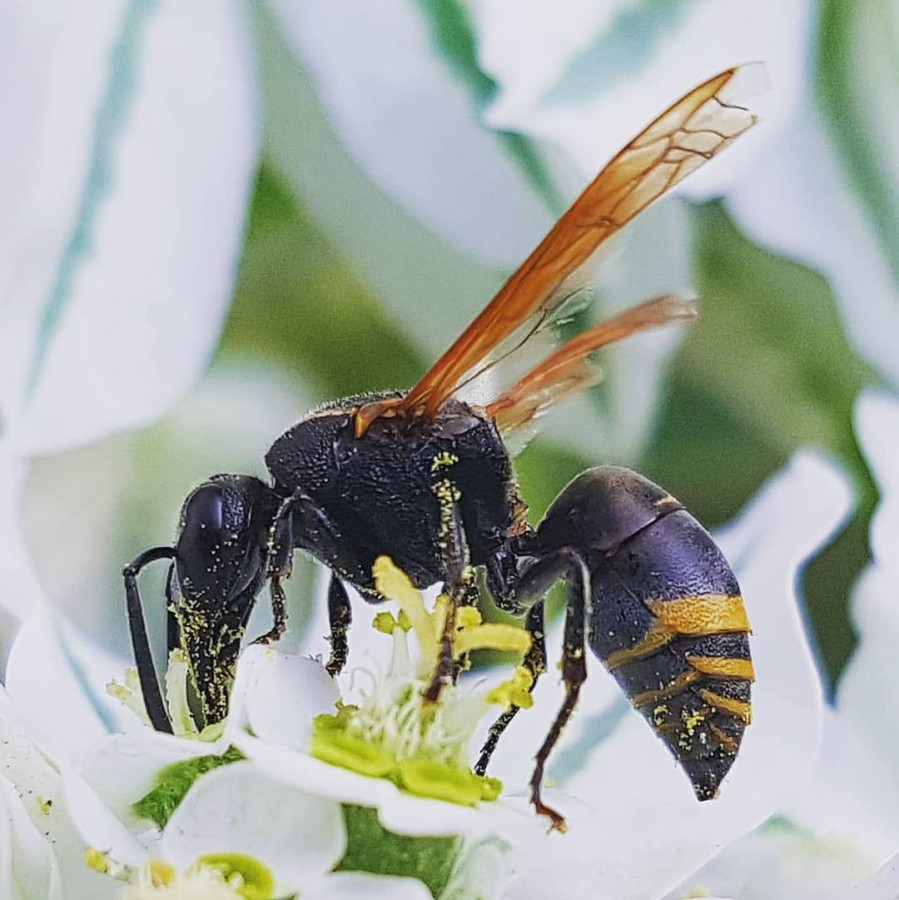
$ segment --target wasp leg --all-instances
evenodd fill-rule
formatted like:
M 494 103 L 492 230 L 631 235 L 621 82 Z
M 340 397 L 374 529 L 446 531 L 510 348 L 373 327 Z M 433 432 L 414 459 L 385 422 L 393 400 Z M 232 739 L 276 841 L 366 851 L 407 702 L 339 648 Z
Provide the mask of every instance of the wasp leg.
M 453 501 L 446 516 L 442 547 L 443 563 L 447 576 L 444 592 L 448 599 L 437 664 L 430 682 L 423 694 L 426 701 L 436 702 L 444 685 L 455 683 L 459 670 L 453 652 L 453 638 L 456 626 L 456 614 L 458 607 L 472 604 L 472 591 L 477 591 L 474 582 L 474 572 L 469 563 L 469 552 L 459 505 Z
M 268 644 L 280 639 L 286 631 L 287 610 L 286 603 L 286 596 L 281 582 L 283 578 L 289 577 L 289 570 L 286 575 L 272 574 L 270 581 L 270 599 L 273 616 L 273 624 L 270 630 L 254 639 L 253 644 Z
M 348 650 L 347 634 L 352 618 L 352 611 L 348 595 L 344 586 L 338 577 L 332 573 L 329 586 L 328 597 L 328 611 L 329 617 L 331 652 L 325 668 L 332 677 L 338 675 L 342 670 L 347 660 Z
M 529 689 L 532 693 L 538 679 L 546 670 L 546 655 L 544 625 L 544 603 L 541 599 L 528 610 L 525 626 L 532 639 L 531 647 L 520 664 L 531 674 L 532 681 Z M 510 708 L 500 715 L 491 727 L 474 769 L 475 773 L 483 776 L 486 772 L 489 762 L 502 734 L 518 713 L 520 707 L 513 704 Z
M 498 556 L 488 568 L 488 580 L 495 603 L 498 608 L 515 615 L 526 614 L 525 626 L 532 638 L 532 646 L 521 664 L 532 674 L 531 693 L 539 677 L 546 671 L 546 655 L 544 625 L 544 599 L 554 583 L 561 578 L 568 577 L 573 565 L 572 552 L 563 549 L 530 562 L 518 573 L 503 571 L 503 561 Z M 517 714 L 521 707 L 513 706 L 497 719 L 491 727 L 474 769 L 477 774 L 485 774 L 492 755 L 502 734 Z
M 271 527 L 269 535 L 269 551 L 270 559 L 268 570 L 274 623 L 270 631 L 256 639 L 253 643 L 269 643 L 280 638 L 286 630 L 286 596 L 281 583 L 291 576 L 294 546 L 293 525 L 295 515 L 302 515 L 304 522 L 301 527 L 303 532 L 316 534 L 319 546 L 330 555 L 337 555 L 336 550 L 340 544 L 340 536 L 323 510 L 302 490 L 298 490 L 282 501 Z
M 141 554 L 130 564 L 122 569 L 126 596 L 126 604 L 131 639 L 141 690 L 152 727 L 157 731 L 173 734 L 173 729 L 163 697 L 147 633 L 145 620 L 137 583 L 137 575 L 147 564 L 160 559 L 174 559 L 175 549 L 168 547 L 152 548 Z
M 562 664 L 562 675 L 565 688 L 565 698 L 545 740 L 535 756 L 535 767 L 530 781 L 531 801 L 537 813 L 550 818 L 552 830 L 565 831 L 565 821 L 562 815 L 542 802 L 541 789 L 546 762 L 576 706 L 580 688 L 586 678 L 585 643 L 585 620 L 586 598 L 590 590 L 589 572 L 580 557 L 568 550 L 572 563 L 569 572 L 569 591 L 567 603 Z
M 292 569 L 293 542 L 292 527 L 292 515 L 294 507 L 305 496 L 298 492 L 282 502 L 271 526 L 269 534 L 269 554 L 268 571 L 271 607 L 273 616 L 273 624 L 271 629 L 254 640 L 254 644 L 268 644 L 280 639 L 286 631 L 287 611 L 287 602 L 282 582 L 290 577 Z

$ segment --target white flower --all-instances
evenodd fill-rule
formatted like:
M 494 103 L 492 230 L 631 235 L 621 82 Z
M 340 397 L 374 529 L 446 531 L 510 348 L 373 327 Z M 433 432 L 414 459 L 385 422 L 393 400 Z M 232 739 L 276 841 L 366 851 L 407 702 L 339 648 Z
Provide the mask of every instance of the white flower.
M 4 689 L 0 687 L 0 844 L 0 895 L 11 900 L 63 900 L 67 897 L 84 896 L 103 900 L 114 897 L 115 890 L 103 879 L 84 865 L 85 845 L 71 819 L 68 798 L 64 795 L 62 781 L 58 770 L 40 751 L 28 733 L 16 706 Z
M 387 670 L 370 660 L 364 669 L 349 665 L 350 680 L 358 686 L 345 695 L 336 710 L 331 702 L 330 715 L 316 717 L 314 726 L 308 715 L 279 714 L 282 700 L 301 666 L 321 665 L 268 653 L 258 661 L 260 676 L 245 700 L 247 732 L 232 731 L 233 743 L 269 772 L 308 789 L 316 786 L 347 803 L 376 807 L 383 826 L 408 834 L 493 834 L 498 827 L 522 828 L 521 817 L 493 804 L 499 785 L 492 780 L 476 777 L 469 768 L 477 724 L 493 709 L 502 709 L 513 695 L 524 704 L 528 699 L 526 682 L 521 686 L 517 678 L 497 687 L 444 687 L 437 705 L 422 698 L 434 668 L 445 603 L 439 601 L 433 613 L 426 614 L 419 595 L 404 576 L 384 559 L 375 570 L 384 592 L 402 602 L 400 619 L 383 612 L 376 618 L 382 645 L 392 643 L 392 660 Z M 465 625 L 455 639 L 458 654 L 483 646 L 525 650 L 525 632 L 508 626 L 480 624 L 475 609 L 459 612 Z M 308 671 L 303 693 L 310 688 Z M 409 637 L 418 639 L 410 649 Z
M 175 3 L 88 4 L 76 10 L 63 4 L 8 3 L 0 13 L 0 95 L 3 99 L 3 170 L 0 174 L 0 465 L 0 569 L 6 589 L 0 604 L 22 620 L 38 601 L 36 581 L 18 528 L 22 489 L 29 458 L 92 442 L 112 432 L 152 421 L 180 397 L 207 366 L 230 297 L 246 205 L 254 176 L 259 128 L 248 29 L 240 3 L 230 0 L 185 6 Z
M 98 859 L 98 864 L 132 885 L 122 896 L 131 900 L 147 897 L 201 897 L 200 887 L 210 883 L 221 896 L 249 896 L 270 900 L 296 892 L 314 898 L 340 895 L 340 884 L 347 876 L 329 874 L 345 854 L 347 843 L 341 806 L 333 800 L 291 787 L 282 780 L 269 777 L 249 761 L 237 761 L 199 776 L 148 847 L 145 840 L 135 839 L 130 851 L 123 844 Z M 367 886 L 373 895 L 395 891 L 397 896 L 412 897 L 426 896 L 419 885 L 402 878 L 380 878 L 355 875 L 355 883 Z M 87 813 L 81 808 L 79 824 L 85 832 L 103 827 L 102 811 L 97 807 Z M 249 884 L 255 893 L 241 893 L 236 889 Z M 122 866 L 122 856 L 131 861 Z
M 881 501 L 872 524 L 870 542 L 873 561 L 863 573 L 853 595 L 852 612 L 859 631 L 860 644 L 840 680 L 834 707 L 826 711 L 821 749 L 814 768 L 786 794 L 776 816 L 751 835 L 738 842 L 689 882 L 693 886 L 729 893 L 746 900 L 786 900 L 795 896 L 832 900 L 849 896 L 867 900 L 890 900 L 899 894 L 899 877 L 892 861 L 899 850 L 899 825 L 895 812 L 899 804 L 899 773 L 894 741 L 899 732 L 899 711 L 888 675 L 894 662 L 899 622 L 895 607 L 895 586 L 899 569 L 893 549 L 899 537 L 899 472 L 893 447 L 899 439 L 899 402 L 884 393 L 867 393 L 858 402 L 856 432 L 881 492 Z
M 12 846 L 13 875 L 29 887 L 24 893 L 3 893 L 17 900 L 61 900 L 68 897 L 126 898 L 206 896 L 205 889 L 230 898 L 241 885 L 253 884 L 259 900 L 272 900 L 300 890 L 304 896 L 327 898 L 357 893 L 416 899 L 428 896 L 420 882 L 407 878 L 331 872 L 346 851 L 346 833 L 340 804 L 330 797 L 296 788 L 270 776 L 228 749 L 227 737 L 213 744 L 194 738 L 157 734 L 142 726 L 132 733 L 95 738 L 102 731 L 88 695 L 79 697 L 71 660 L 85 656 L 71 644 L 53 661 L 57 638 L 51 629 L 39 630 L 40 621 L 30 620 L 19 636 L 9 673 L 16 693 L 27 703 L 39 704 L 40 716 L 30 716 L 0 692 L 0 728 L 5 748 L 1 772 L 3 808 L 10 817 L 11 832 L 0 831 L 0 848 Z M 50 720 L 41 731 L 42 738 L 59 751 L 61 765 L 48 762 L 18 723 L 33 720 Z M 304 710 L 309 724 L 314 713 L 333 708 L 333 687 Z M 30 652 L 39 645 L 49 652 L 53 677 L 28 678 L 28 671 L 40 671 L 47 661 Z M 249 653 L 248 681 L 263 691 L 269 686 L 253 675 L 253 653 Z M 64 720 L 56 704 L 58 693 L 70 703 Z M 304 685 L 302 696 L 315 695 L 315 680 Z M 256 657 L 271 652 L 254 647 Z M 49 845 L 34 828 L 50 837 Z
M 795 568 L 834 528 L 846 513 L 848 494 L 838 474 L 816 457 L 804 455 L 779 477 L 721 540 L 740 577 L 753 626 L 753 651 L 759 679 L 754 696 L 755 719 L 720 800 L 700 805 L 658 741 L 634 714 L 596 662 L 584 690 L 581 712 L 550 765 L 550 800 L 568 816 L 569 833 L 548 835 L 523 798 L 508 795 L 526 785 L 533 754 L 561 700 L 551 674 L 537 688 L 534 709 L 523 711 L 499 745 L 494 773 L 503 781 L 506 800 L 456 803 L 411 793 L 393 765 L 420 752 L 435 752 L 439 765 L 425 772 L 425 792 L 450 797 L 441 765 L 453 772 L 469 753 L 474 721 L 485 712 L 485 685 L 464 680 L 432 718 L 437 730 L 405 730 L 396 701 L 418 698 L 435 657 L 407 655 L 410 634 L 438 634 L 441 626 L 410 601 L 402 581 L 387 591 L 402 598 L 403 617 L 379 617 L 381 631 L 362 643 L 394 648 L 390 670 L 371 664 L 342 680 L 356 680 L 357 724 L 349 705 L 335 711 L 336 690 L 320 663 L 253 646 L 242 656 L 225 734 L 215 743 L 152 733 L 142 725 L 130 733 L 108 736 L 81 752 L 81 774 L 64 765 L 67 802 L 87 844 L 102 852 L 93 862 L 131 880 L 134 890 L 188 889 L 220 875 L 202 870 L 214 854 L 226 854 L 222 890 L 232 889 L 247 856 L 273 884 L 307 892 L 338 891 L 350 874 L 330 872 L 346 851 L 353 868 L 371 872 L 374 863 L 349 852 L 361 842 L 384 860 L 397 841 L 444 840 L 437 850 L 444 896 L 545 897 L 563 864 L 573 897 L 657 898 L 779 806 L 790 788 L 810 770 L 820 730 L 821 690 L 794 603 Z M 74 699 L 66 724 L 43 725 L 49 745 L 62 748 L 66 728 L 78 731 L 91 704 L 78 706 L 60 663 L 55 666 L 63 684 L 27 677 L 44 663 L 35 648 L 54 644 L 31 621 L 12 655 L 10 686 L 46 717 L 60 686 Z M 357 770 L 386 750 L 396 758 L 379 779 Z M 313 828 L 305 854 L 275 838 Z M 360 756 L 346 740 L 356 728 L 379 746 Z M 211 768 L 199 759 L 221 756 L 229 745 L 239 747 L 249 760 L 227 756 Z M 335 749 L 349 751 L 339 767 L 314 757 L 317 750 L 333 761 Z M 475 642 L 497 639 L 470 622 Z M 408 737 L 419 734 L 425 739 L 409 753 Z M 329 742 L 328 723 L 341 738 Z M 413 895 L 422 885 L 405 879 Z

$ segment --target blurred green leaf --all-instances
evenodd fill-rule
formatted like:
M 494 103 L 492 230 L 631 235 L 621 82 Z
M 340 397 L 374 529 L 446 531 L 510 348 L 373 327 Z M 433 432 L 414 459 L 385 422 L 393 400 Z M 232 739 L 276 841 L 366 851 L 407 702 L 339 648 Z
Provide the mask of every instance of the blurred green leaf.
M 235 298 L 223 338 L 222 354 L 252 353 L 276 360 L 287 369 L 318 382 L 325 400 L 369 390 L 389 389 L 411 385 L 425 369 L 424 363 L 382 308 L 351 272 L 342 256 L 325 238 L 295 202 L 289 191 L 270 169 L 262 167 L 252 205 L 246 243 Z
M 817 74 L 820 100 L 827 114 L 828 127 L 833 135 L 844 167 L 861 203 L 875 224 L 875 230 L 895 278 L 899 282 L 899 104 L 895 101 L 899 90 L 899 17 L 895 3 L 885 0 L 825 0 L 821 5 Z
M 729 519 L 760 480 L 784 462 L 796 448 L 815 445 L 843 460 L 862 485 L 869 480 L 852 432 L 852 408 L 859 390 L 877 380 L 872 371 L 854 352 L 845 336 L 837 309 L 824 279 L 802 266 L 777 257 L 752 244 L 733 225 L 719 204 L 710 204 L 696 209 L 700 224 L 697 257 L 701 315 L 682 347 L 671 372 L 669 408 L 659 430 L 660 438 L 648 459 L 651 469 L 677 477 L 685 500 L 694 495 L 713 523 Z M 735 471 L 734 460 L 746 463 L 754 478 Z M 714 508 L 703 499 L 715 497 Z M 692 438 L 693 452 L 684 453 Z
M 476 40 L 468 10 L 460 0 L 419 0 L 419 5 L 428 20 L 435 48 L 451 67 L 456 75 L 468 88 L 478 112 L 482 113 L 497 93 L 497 82 L 481 68 L 478 62 Z M 511 131 L 495 131 L 511 158 L 519 167 L 533 188 L 552 212 L 559 216 L 565 210 L 566 204 L 556 188 L 535 144 L 525 136 Z

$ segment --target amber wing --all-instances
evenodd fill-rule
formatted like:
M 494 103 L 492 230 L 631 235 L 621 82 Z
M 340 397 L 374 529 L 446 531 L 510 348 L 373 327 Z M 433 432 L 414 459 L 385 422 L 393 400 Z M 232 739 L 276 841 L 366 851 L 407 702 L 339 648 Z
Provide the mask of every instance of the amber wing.
M 673 322 L 693 319 L 697 315 L 694 299 L 665 295 L 627 310 L 590 328 L 564 344 L 560 348 L 487 405 L 487 412 L 495 419 L 500 430 L 505 433 L 527 426 L 551 406 L 595 383 L 599 378 L 599 371 L 589 364 L 589 358 L 596 350 L 636 333 Z
M 569 276 L 587 262 L 600 245 L 654 201 L 748 130 L 757 119 L 741 104 L 737 82 L 743 68 L 733 68 L 714 76 L 676 102 L 615 156 L 564 215 L 487 306 L 438 361 L 397 405 L 396 412 L 422 414 L 432 417 L 474 368 L 483 364 L 488 355 L 532 316 L 545 315 L 558 301 L 558 291 Z M 525 393 L 522 387 L 516 395 L 524 401 Z M 572 370 L 559 367 L 560 375 Z M 505 408 L 510 408 L 510 398 L 505 398 Z

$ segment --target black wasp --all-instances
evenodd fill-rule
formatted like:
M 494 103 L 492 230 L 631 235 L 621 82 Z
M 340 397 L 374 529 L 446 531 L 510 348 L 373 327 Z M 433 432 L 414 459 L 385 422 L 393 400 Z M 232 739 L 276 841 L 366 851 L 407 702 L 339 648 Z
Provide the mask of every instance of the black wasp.
M 473 571 L 480 568 L 497 607 L 524 616 L 534 643 L 524 662 L 537 678 L 544 670 L 543 603 L 551 584 L 562 578 L 568 586 L 562 666 L 565 700 L 537 757 L 531 785 L 534 807 L 560 826 L 562 818 L 540 801 L 543 767 L 573 709 L 586 674 L 585 645 L 601 660 L 687 773 L 699 800 L 713 797 L 735 758 L 750 714 L 749 628 L 737 581 L 707 531 L 668 492 L 627 469 L 603 467 L 586 471 L 565 487 L 536 528 L 529 527 L 504 437 L 536 420 L 549 406 L 598 380 L 589 358 L 597 349 L 644 329 L 694 317 L 692 302 L 667 295 L 637 306 L 578 335 L 484 405 L 463 402 L 460 390 L 547 327 L 572 292 L 573 277 L 603 242 L 664 193 L 751 127 L 756 117 L 732 100 L 739 69 L 730 69 L 701 84 L 664 112 L 606 166 L 488 305 L 411 391 L 346 398 L 319 408 L 277 439 L 265 458 L 273 483 L 248 476 L 218 475 L 196 488 L 184 502 L 176 545 L 147 550 L 124 570 L 130 625 L 141 685 L 154 728 L 171 732 L 143 622 L 135 576 L 151 560 L 170 559 L 167 589 L 169 647 L 185 651 L 202 718 L 209 724 L 225 718 L 236 657 L 256 595 L 269 583 L 275 626 L 261 640 L 277 639 L 286 625 L 283 587 L 295 549 L 306 551 L 330 569 L 331 674 L 339 672 L 346 659 L 350 608 L 345 581 L 371 602 L 380 602 L 371 569 L 377 556 L 389 555 L 420 588 L 443 582 L 454 607 L 474 599 Z M 514 707 L 495 723 L 475 769 L 482 773 Z M 426 693 L 436 700 L 441 686 L 456 675 L 448 652 Z

